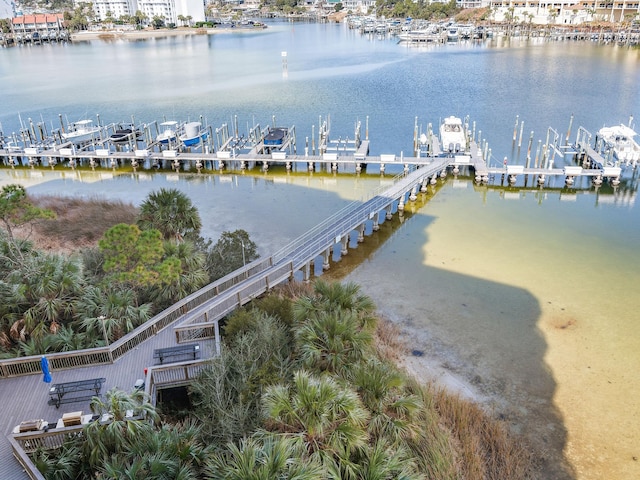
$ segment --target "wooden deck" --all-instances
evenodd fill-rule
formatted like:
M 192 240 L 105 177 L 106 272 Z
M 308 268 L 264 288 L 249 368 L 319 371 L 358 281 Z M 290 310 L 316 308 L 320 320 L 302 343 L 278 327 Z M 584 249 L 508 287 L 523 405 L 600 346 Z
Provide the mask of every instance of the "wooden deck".
M 121 357 L 112 364 L 66 370 L 52 373 L 52 384 L 43 383 L 42 374 L 0 379 L 0 405 L 3 405 L 3 413 L 0 419 L 0 480 L 24 480 L 29 478 L 13 455 L 8 438 L 15 426 L 26 420 L 43 419 L 54 425 L 64 413 L 81 410 L 85 413 L 89 413 L 89 402 L 63 404 L 58 408 L 48 405 L 49 389 L 53 383 L 71 382 L 92 378 L 105 377 L 106 381 L 102 390 L 103 394 L 115 387 L 128 391 L 132 390 L 136 380 L 144 377 L 144 368 L 154 364 L 153 349 L 176 346 L 176 341 L 172 326 L 168 326 L 153 337 Z M 201 358 L 210 358 L 215 351 L 214 340 L 200 340 L 199 343 L 201 351 Z
M 440 158 L 432 161 L 426 166 L 400 177 L 393 185 L 378 192 L 372 192 L 370 200 L 362 202 L 355 202 L 291 243 L 268 259 L 255 261 L 236 272 L 203 289 L 208 290 L 214 287 L 215 292 L 194 293 L 184 308 L 171 307 L 177 315 L 169 317 L 174 319 L 158 332 L 140 343 L 131 343 L 133 348 L 117 358 L 116 362 L 80 368 L 70 368 L 59 371 L 52 369 L 53 383 L 71 382 L 94 378 L 106 378 L 103 393 L 115 387 L 125 390 L 131 390 L 138 379 L 144 378 L 144 368 L 154 366 L 154 350 L 175 346 L 177 341 L 175 328 L 177 324 L 184 325 L 185 318 L 196 323 L 192 327 L 194 331 L 201 331 L 203 324 L 198 321 L 202 311 L 214 311 L 219 305 L 224 309 L 228 299 L 233 299 L 233 308 L 269 288 L 269 278 L 273 277 L 273 285 L 291 277 L 296 270 L 302 268 L 336 242 L 337 237 L 342 238 L 365 221 L 390 208 L 394 202 L 405 198 L 411 191 L 415 191 L 431 176 L 436 176 L 445 169 L 450 162 L 449 158 Z M 14 426 L 26 420 L 43 419 L 54 425 L 65 412 L 89 411 L 89 401 L 67 404 L 58 409 L 48 404 L 50 384 L 43 383 L 41 374 L 9 377 L 0 379 L 0 401 L 5 407 L 5 413 L 0 421 L 3 435 L 0 439 L 3 447 L 0 451 L 0 479 L 7 480 L 28 478 L 19 463 L 14 459 L 8 438 Z M 211 358 L 216 351 L 215 339 L 190 338 L 200 344 L 201 358 Z M 185 373 L 189 378 L 197 373 L 198 365 L 188 372 L 189 367 L 184 366 Z M 169 382 L 175 372 L 169 372 L 167 367 L 166 376 Z M 160 374 L 158 381 L 163 382 Z

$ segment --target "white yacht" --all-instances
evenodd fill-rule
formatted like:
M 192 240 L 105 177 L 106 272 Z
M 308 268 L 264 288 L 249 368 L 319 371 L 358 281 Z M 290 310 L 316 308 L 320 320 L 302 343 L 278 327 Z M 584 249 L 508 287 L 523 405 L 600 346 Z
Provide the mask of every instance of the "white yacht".
M 605 150 L 612 149 L 614 158 L 618 161 L 626 163 L 637 163 L 640 159 L 640 147 L 634 138 L 637 134 L 631 127 L 622 124 L 615 126 L 602 128 L 598 131 L 598 135 L 604 143 Z
M 465 130 L 461 119 L 457 117 L 451 116 L 446 118 L 440 127 L 440 139 L 442 146 L 442 150 L 446 153 L 461 153 L 465 151 L 467 142 Z
M 79 144 L 87 142 L 93 139 L 99 139 L 101 128 L 98 126 L 93 125 L 93 121 L 89 119 L 85 119 L 77 122 L 71 123 L 66 131 L 61 133 L 61 136 L 64 141 L 69 141 L 75 144 Z

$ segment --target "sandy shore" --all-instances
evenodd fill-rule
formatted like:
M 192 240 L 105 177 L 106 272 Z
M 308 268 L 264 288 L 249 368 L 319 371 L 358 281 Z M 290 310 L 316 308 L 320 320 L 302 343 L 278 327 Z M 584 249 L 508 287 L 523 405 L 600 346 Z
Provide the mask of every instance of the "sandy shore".
M 262 28 L 195 28 L 182 27 L 173 29 L 154 29 L 132 30 L 112 30 L 90 31 L 83 31 L 71 34 L 71 41 L 86 41 L 99 39 L 108 40 L 114 40 L 118 39 L 127 40 L 135 40 L 151 38 L 159 38 L 175 36 L 204 35 L 227 33 L 244 32 L 262 30 Z

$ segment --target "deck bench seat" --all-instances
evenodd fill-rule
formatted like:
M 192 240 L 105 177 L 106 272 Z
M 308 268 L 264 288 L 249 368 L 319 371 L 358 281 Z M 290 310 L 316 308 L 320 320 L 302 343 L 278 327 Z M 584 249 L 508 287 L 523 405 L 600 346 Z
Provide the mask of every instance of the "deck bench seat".
M 172 347 L 160 348 L 154 350 L 153 358 L 160 364 L 192 359 L 195 360 L 198 358 L 200 353 L 199 344 L 183 344 Z

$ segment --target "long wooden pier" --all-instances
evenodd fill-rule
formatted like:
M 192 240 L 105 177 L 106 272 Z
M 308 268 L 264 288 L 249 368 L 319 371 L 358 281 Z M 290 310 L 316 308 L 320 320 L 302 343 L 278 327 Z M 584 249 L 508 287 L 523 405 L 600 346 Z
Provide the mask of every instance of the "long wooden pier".
M 337 248 L 342 256 L 347 253 L 352 232 L 357 232 L 358 243 L 364 240 L 365 227 L 368 223 L 373 234 L 380 223 L 397 212 L 402 212 L 405 204 L 416 199 L 417 193 L 445 173 L 449 158 L 438 158 L 423 166 L 397 176 L 390 187 L 369 193 L 367 198 L 349 205 L 269 257 L 259 259 L 187 297 L 112 344 L 101 348 L 47 355 L 55 382 L 67 382 L 99 377 L 106 379 L 104 391 L 116 387 L 129 391 L 138 379 L 144 379 L 146 391 L 154 398 L 157 389 L 189 383 L 206 364 L 206 359 L 219 354 L 221 341 L 218 325 L 219 320 L 236 308 L 281 283 L 292 279 L 301 274 L 306 281 L 311 275 L 310 266 L 321 258 L 323 269 L 329 268 L 331 251 Z M 3 436 L 0 440 L 0 477 L 4 480 L 43 479 L 33 468 L 25 452 L 36 446 L 55 449 L 69 431 L 65 429 L 13 434 L 12 428 L 23 420 L 43 419 L 54 425 L 61 413 L 47 403 L 49 386 L 41 381 L 40 356 L 0 360 L 0 400 L 4 407 L 1 423 Z M 153 350 L 171 346 L 188 341 L 201 345 L 202 360 L 153 367 Z M 88 400 L 68 407 L 75 411 L 88 411 Z

